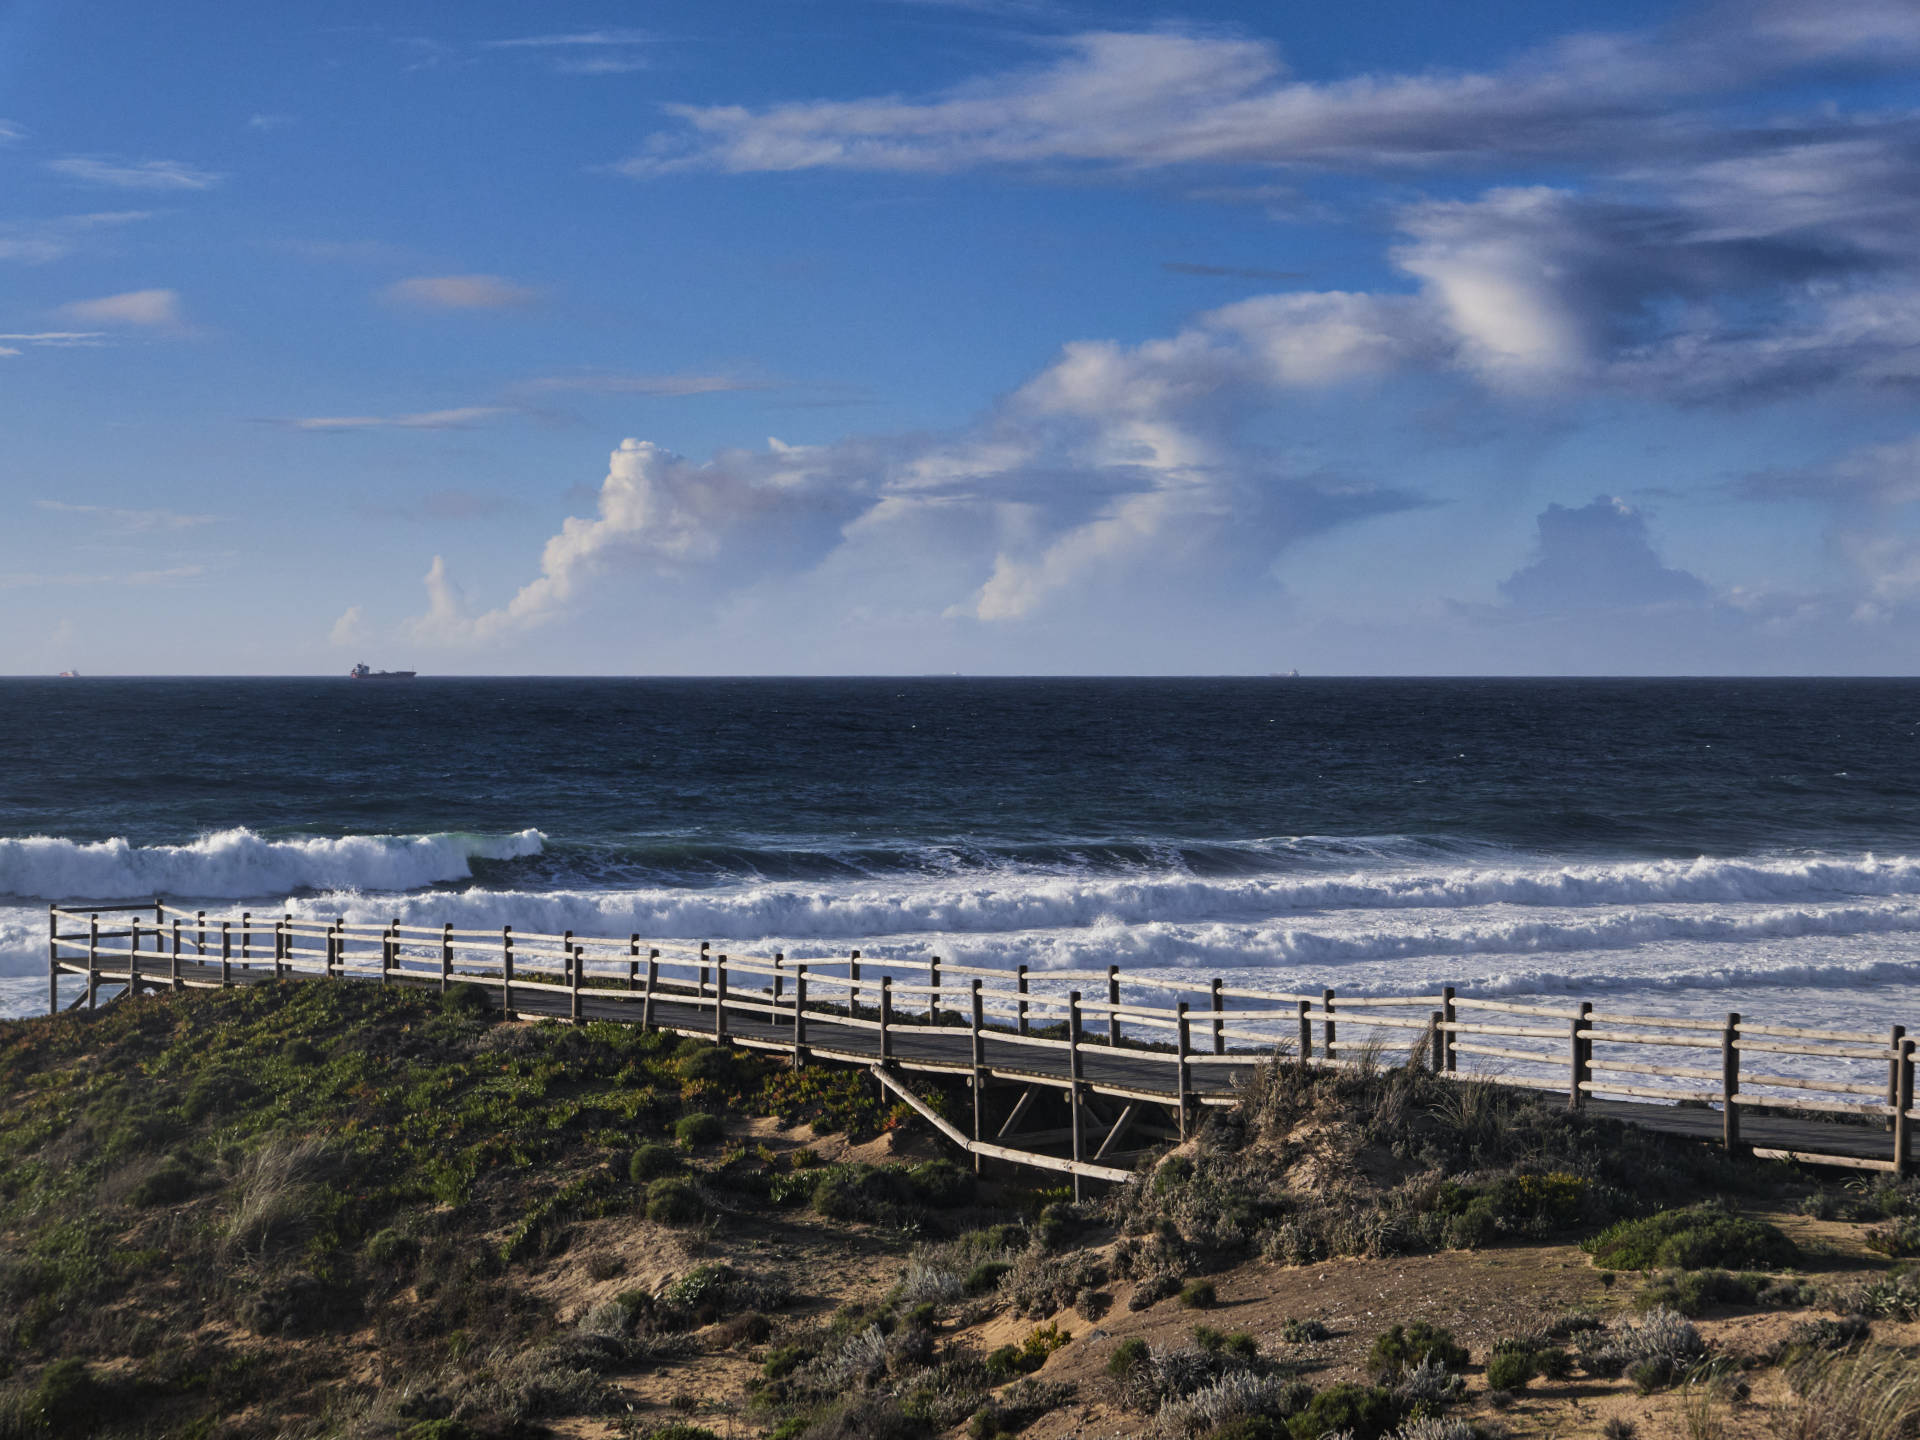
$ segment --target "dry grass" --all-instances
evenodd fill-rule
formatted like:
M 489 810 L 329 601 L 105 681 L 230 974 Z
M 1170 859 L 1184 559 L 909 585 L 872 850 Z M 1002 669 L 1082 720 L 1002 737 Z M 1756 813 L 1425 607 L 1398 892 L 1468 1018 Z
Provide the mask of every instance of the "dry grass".
M 1890 1347 L 1874 1346 L 1855 1353 L 1809 1355 L 1790 1366 L 1788 1378 L 1797 1398 L 1775 1414 L 1774 1431 L 1783 1440 L 1909 1440 L 1920 1433 L 1920 1368 L 1911 1356 Z

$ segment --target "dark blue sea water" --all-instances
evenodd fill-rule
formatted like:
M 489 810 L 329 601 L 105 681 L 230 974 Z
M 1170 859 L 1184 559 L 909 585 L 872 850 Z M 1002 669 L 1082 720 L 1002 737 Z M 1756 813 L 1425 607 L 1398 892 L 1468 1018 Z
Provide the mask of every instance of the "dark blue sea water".
M 1286 981 L 1388 990 L 1440 979 L 1518 994 L 1616 987 L 1685 1001 L 1732 987 L 1819 992 L 1830 1005 L 1895 1006 L 1920 973 L 1920 681 L 972 680 L 104 680 L 0 682 L 0 969 L 27 976 L 43 965 L 46 901 L 167 896 L 215 905 L 656 936 L 915 959 L 931 952 L 974 963 L 1284 972 Z

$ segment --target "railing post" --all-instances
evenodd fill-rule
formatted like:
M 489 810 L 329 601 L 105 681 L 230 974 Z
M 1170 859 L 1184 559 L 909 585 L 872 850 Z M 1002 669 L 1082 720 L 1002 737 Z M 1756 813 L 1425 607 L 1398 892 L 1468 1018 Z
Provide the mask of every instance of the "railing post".
M 1121 1031 L 1120 1017 L 1116 1011 L 1120 1001 L 1120 985 L 1119 976 L 1120 968 L 1116 963 L 1108 966 L 1107 1002 L 1110 1007 L 1108 1019 L 1108 1044 L 1115 1047 L 1119 1046 Z
M 1447 1049 L 1447 1033 L 1444 1027 L 1444 1011 L 1436 1010 L 1430 1013 L 1431 1032 L 1429 1062 L 1430 1070 L 1435 1076 L 1443 1071 Z
M 1896 1024 L 1891 1027 L 1888 1049 L 1892 1052 L 1893 1056 L 1889 1063 L 1888 1078 L 1888 1105 L 1897 1107 L 1901 1068 L 1902 1041 L 1906 1033 L 1904 1025 Z M 1893 1117 L 1889 1116 L 1888 1130 L 1894 1129 Z
M 394 963 L 396 944 L 395 928 L 398 924 L 397 919 L 381 935 L 380 956 L 380 983 L 384 986 L 390 983 L 390 978 Z
M 57 905 L 49 903 L 49 967 L 48 971 L 49 989 L 49 1016 L 57 1015 L 59 1011 L 58 981 L 59 977 L 59 951 L 58 930 L 59 911 Z
M 807 966 L 803 962 L 796 967 L 792 1035 L 792 1068 L 797 1069 L 803 1068 L 805 1062 L 806 1040 L 805 1018 L 807 979 Z
M 451 922 L 443 922 L 442 930 L 440 991 L 444 995 L 449 991 L 454 963 L 453 930 Z
M 1025 1035 L 1030 1033 L 1029 1004 L 1026 998 L 1028 991 L 1028 965 L 1020 964 L 1016 971 L 1016 988 L 1021 998 L 1017 1001 L 1017 1029 L 1019 1034 Z
M 890 1029 L 892 1022 L 892 976 L 883 974 L 881 983 L 879 1017 L 880 1057 L 883 1066 L 890 1065 L 892 1058 L 892 1039 Z
M 339 972 L 344 969 L 344 944 L 343 921 L 337 919 L 328 926 L 327 939 L 327 956 L 326 971 L 329 979 L 336 978 Z
M 1739 1089 L 1739 1053 L 1736 1043 L 1739 1037 L 1740 1013 L 1729 1012 L 1723 1032 L 1722 1050 L 1723 1146 L 1729 1152 L 1734 1151 L 1739 1143 L 1739 1117 L 1736 1099 Z
M 1076 1168 L 1073 1174 L 1073 1195 L 1076 1203 L 1082 1198 L 1082 1177 L 1077 1167 L 1083 1160 L 1082 1065 L 1080 1046 L 1082 1037 L 1081 992 L 1074 990 L 1069 994 L 1068 1025 L 1069 1096 L 1071 1132 L 1071 1152 Z
M 850 952 L 848 1000 L 849 1015 L 854 1018 L 858 1018 L 858 1002 L 861 952 L 856 948 Z
M 206 911 L 203 909 L 196 912 L 197 929 L 196 952 L 197 957 L 204 957 L 206 953 L 207 930 L 206 925 Z
M 584 946 L 573 946 L 570 952 L 570 1022 L 577 1026 L 581 1021 L 581 994 L 584 965 Z
M 776 951 L 773 957 L 774 974 L 771 987 L 772 1004 L 776 1013 L 784 994 L 785 971 L 784 966 L 784 952 Z
M 1582 1001 L 1578 1017 L 1569 1021 L 1569 1109 L 1578 1110 L 1585 1108 L 1587 1094 L 1582 1087 L 1590 1078 L 1587 1049 L 1590 1043 L 1585 1036 L 1585 1031 L 1590 1022 L 1592 1002 Z
M 241 918 L 240 947 L 240 957 L 243 968 L 250 969 L 250 941 L 251 937 L 250 922 L 250 912 L 243 912 Z
M 172 923 L 171 946 L 169 965 L 169 976 L 170 988 L 175 992 L 183 988 L 180 966 L 180 960 L 182 949 L 182 922 L 176 917 Z
M 928 1020 L 929 1025 L 938 1027 L 940 1021 L 940 998 L 941 992 L 940 959 L 939 955 L 932 955 L 929 962 L 930 988 Z
M 630 993 L 638 988 L 639 969 L 640 937 L 638 933 L 630 933 L 629 961 L 626 988 Z
M 1904 1177 L 1911 1173 L 1910 1130 L 1911 1112 L 1914 1106 L 1915 1040 L 1903 1039 L 1900 1046 L 1899 1080 L 1896 1092 L 1894 1124 L 1894 1164 L 1896 1177 Z
M 983 1048 L 984 1012 L 981 979 L 973 978 L 970 983 L 970 1038 L 973 1138 L 976 1145 L 983 1139 L 983 1091 L 984 1081 Z M 976 1174 L 981 1172 L 983 1160 L 977 1149 L 972 1155 L 973 1167 Z
M 1449 1073 L 1456 1072 L 1457 1058 L 1454 1048 L 1454 1031 L 1450 1028 L 1457 1023 L 1456 991 L 1454 986 L 1448 985 L 1442 989 L 1442 1013 L 1445 1026 L 1442 1053 L 1444 1057 L 1444 1070 Z
M 89 1010 L 96 1009 L 98 984 L 97 967 L 97 917 L 90 929 L 90 939 L 87 958 L 86 1003 Z M 130 920 L 130 952 L 137 947 L 139 918 L 136 914 Z M 129 968 L 134 963 L 130 957 Z
M 650 946 L 647 960 L 644 992 L 642 1004 L 641 1029 L 643 1033 L 652 1028 L 654 999 L 658 981 L 660 950 Z
M 1189 1004 L 1183 1000 L 1176 1004 L 1176 1090 L 1179 1135 L 1183 1142 L 1187 1138 L 1188 1126 L 1190 1080 L 1188 1058 L 1190 1050 Z
M 504 925 L 502 929 L 502 987 L 501 991 L 503 1014 L 504 1018 L 511 1020 L 515 1014 L 512 998 L 513 961 L 512 925 Z
M 715 1043 L 726 1043 L 727 1035 L 726 1010 L 728 989 L 727 958 L 723 952 L 717 958 L 714 1023 Z
M 1328 1061 L 1337 1063 L 1338 1059 L 1337 1051 L 1335 1011 L 1335 990 L 1329 987 L 1324 989 L 1322 998 L 1324 1014 L 1323 1050 Z
M 1213 977 L 1210 983 L 1211 1008 L 1215 1017 L 1212 1023 L 1213 1033 L 1213 1053 L 1218 1056 L 1225 1053 L 1224 997 L 1222 993 L 1223 980 L 1219 977 Z
M 563 932 L 562 950 L 563 954 L 563 972 L 562 977 L 563 983 L 570 983 L 572 973 L 574 954 L 573 933 L 570 929 Z
M 221 975 L 222 986 L 232 986 L 231 966 L 232 955 L 231 938 L 231 922 L 223 919 L 220 923 Z
M 274 950 L 273 955 L 275 980 L 283 979 L 288 937 L 283 919 L 276 919 L 274 923 Z
M 1311 1001 L 1303 998 L 1297 1001 L 1298 1017 L 1298 1039 L 1300 1060 L 1304 1064 L 1313 1058 L 1314 1052 L 1311 1012 Z
M 704 1001 L 710 985 L 710 967 L 709 958 L 710 942 L 702 941 L 699 947 L 699 962 L 697 971 L 696 1004 Z

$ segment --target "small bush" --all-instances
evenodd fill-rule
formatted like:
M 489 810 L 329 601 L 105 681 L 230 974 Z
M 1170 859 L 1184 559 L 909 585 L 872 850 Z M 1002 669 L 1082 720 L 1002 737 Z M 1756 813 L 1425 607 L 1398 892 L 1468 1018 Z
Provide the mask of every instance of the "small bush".
M 412 1262 L 418 1256 L 420 1246 L 417 1240 L 399 1230 L 388 1228 L 377 1232 L 367 1241 L 365 1252 L 370 1263 L 383 1269 L 394 1269 Z
M 1419 1321 L 1408 1325 L 1396 1324 L 1376 1338 L 1369 1352 L 1368 1366 L 1371 1373 L 1382 1374 L 1428 1362 L 1439 1364 L 1455 1372 L 1465 1367 L 1470 1359 L 1468 1350 L 1459 1344 L 1449 1329 Z
M 1402 1407 L 1392 1392 L 1383 1388 L 1340 1383 L 1316 1394 L 1303 1410 L 1290 1421 L 1289 1432 L 1293 1440 L 1318 1440 L 1322 1437 L 1350 1432 L 1354 1440 L 1378 1440 L 1395 1426 L 1401 1418 Z
M 1634 1363 L 1628 1367 L 1626 1374 L 1641 1396 L 1652 1394 L 1671 1385 L 1677 1377 L 1677 1370 L 1672 1360 L 1664 1356 L 1654 1356 Z
M 1110 1377 L 1123 1380 L 1150 1362 L 1151 1348 L 1145 1339 L 1135 1336 L 1122 1340 L 1110 1353 L 1105 1369 Z
M 682 1226 L 697 1223 L 705 1215 L 705 1206 L 697 1190 L 686 1179 L 662 1178 L 652 1182 L 647 1191 L 645 1213 L 648 1219 L 665 1225 Z
M 134 1186 L 129 1197 L 133 1205 L 143 1208 L 177 1203 L 190 1197 L 195 1187 L 194 1175 L 179 1159 L 169 1157 Z
M 1524 1388 L 1535 1375 L 1534 1358 L 1532 1352 L 1509 1350 L 1490 1355 L 1486 1369 L 1488 1388 L 1511 1392 Z
M 1197 1279 L 1188 1282 L 1179 1292 L 1179 1302 L 1183 1308 L 1196 1309 L 1211 1309 L 1217 1304 L 1217 1292 L 1213 1282 L 1205 1279 Z
M 718 1117 L 706 1112 L 694 1112 L 683 1116 L 675 1123 L 674 1130 L 675 1137 L 681 1144 L 691 1148 L 716 1143 L 724 1136 L 724 1125 Z
M 1324 1324 L 1316 1319 L 1304 1319 L 1290 1318 L 1283 1323 L 1280 1334 L 1285 1343 L 1296 1345 L 1320 1342 L 1330 1338 L 1332 1333 Z
M 682 1158 L 674 1147 L 659 1142 L 649 1142 L 636 1147 L 629 1160 L 628 1171 L 630 1180 L 636 1184 L 646 1184 L 659 1177 L 676 1173 L 683 1168 Z
M 1870 1229 L 1864 1235 L 1864 1243 L 1870 1248 L 1894 1258 L 1920 1257 L 1920 1216 L 1906 1214 L 1887 1226 Z
M 1662 1212 L 1644 1219 L 1621 1221 L 1582 1244 L 1600 1266 L 1620 1270 L 1731 1268 L 1767 1270 L 1789 1267 L 1799 1260 L 1798 1248 L 1776 1226 L 1734 1215 L 1713 1205 Z

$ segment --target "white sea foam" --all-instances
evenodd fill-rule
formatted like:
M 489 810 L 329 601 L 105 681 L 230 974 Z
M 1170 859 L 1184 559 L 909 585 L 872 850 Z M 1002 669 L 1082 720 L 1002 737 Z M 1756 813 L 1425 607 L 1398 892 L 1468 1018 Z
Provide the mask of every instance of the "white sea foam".
M 56 900 L 84 898 L 103 902 L 163 895 L 209 899 L 246 900 L 310 890 L 402 891 L 471 877 L 471 859 L 513 859 L 541 853 L 544 837 L 533 829 L 509 835 L 440 834 L 409 836 L 378 835 L 270 840 L 244 828 L 214 832 L 185 845 L 135 846 L 120 838 L 93 843 L 43 836 L 0 840 L 0 895 Z

